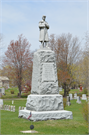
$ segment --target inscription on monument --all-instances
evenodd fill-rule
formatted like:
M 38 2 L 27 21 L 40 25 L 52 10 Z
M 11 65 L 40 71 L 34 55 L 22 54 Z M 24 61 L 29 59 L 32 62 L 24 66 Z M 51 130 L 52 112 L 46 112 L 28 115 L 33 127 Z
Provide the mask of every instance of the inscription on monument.
M 51 82 L 55 81 L 55 76 L 54 69 L 54 65 L 53 64 L 55 63 L 45 63 L 43 64 L 42 73 L 42 82 L 45 81 L 53 81 Z

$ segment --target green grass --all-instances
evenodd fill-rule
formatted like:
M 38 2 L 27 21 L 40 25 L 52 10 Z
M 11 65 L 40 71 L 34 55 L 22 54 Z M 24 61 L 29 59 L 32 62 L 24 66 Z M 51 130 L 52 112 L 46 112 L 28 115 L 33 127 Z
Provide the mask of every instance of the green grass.
M 14 88 L 9 88 L 6 90 L 5 91 L 5 95 L 2 95 L 2 99 L 6 99 L 19 98 L 18 95 L 19 91 L 17 87 L 12 87 Z M 30 93 L 31 92 L 27 93 L 22 93 L 21 96 L 22 98 L 26 98 L 28 94 L 29 96 Z M 14 90 L 14 94 L 11 94 L 11 90 Z
M 33 129 L 39 132 L 37 133 L 40 134 L 71 134 L 88 134 L 88 130 L 87 125 L 85 121 L 81 112 L 82 112 L 82 106 L 81 104 L 77 104 L 76 101 L 77 100 L 71 100 L 71 106 L 66 106 L 65 109 L 66 110 L 72 111 L 73 113 L 73 119 L 71 120 L 52 120 L 42 121 L 32 122 L 28 120 L 22 118 L 18 118 L 18 110 L 19 106 L 25 106 L 26 102 L 26 101 L 25 97 L 24 99 L 15 100 L 14 103 L 14 104 L 16 107 L 16 112 L 10 112 L 5 110 L 1 110 L 1 134 L 24 134 L 19 131 L 30 130 L 30 128 L 29 128 L 31 124 L 33 124 L 35 128 Z M 11 105 L 12 101 L 11 103 L 12 100 L 4 100 L 4 104 L 6 104 Z M 87 101 L 82 101 L 82 103 L 83 103 Z

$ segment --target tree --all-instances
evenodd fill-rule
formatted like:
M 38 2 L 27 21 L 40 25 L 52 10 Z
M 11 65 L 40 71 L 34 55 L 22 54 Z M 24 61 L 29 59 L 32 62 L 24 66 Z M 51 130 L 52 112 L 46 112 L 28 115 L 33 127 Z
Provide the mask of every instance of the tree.
M 79 81 L 83 86 L 84 88 L 88 88 L 89 86 L 89 33 L 86 33 L 85 39 L 86 43 L 85 41 L 85 47 L 83 51 L 82 52 L 82 56 L 78 64 L 78 66 L 77 75 L 76 75 Z
M 7 51 L 5 52 L 5 56 L 3 60 L 3 66 L 9 65 L 8 66 L 10 70 L 9 71 L 10 75 L 14 78 L 15 83 L 18 87 L 19 91 L 19 97 L 21 97 L 21 90 L 22 90 L 21 88 L 23 79 L 23 75 L 24 71 L 28 69 L 31 65 L 32 67 L 32 54 L 30 50 L 30 46 L 31 46 L 25 37 L 24 38 L 22 34 L 18 36 L 18 40 L 16 41 L 12 40 L 9 45 Z
M 0 65 L 1 63 L 2 51 L 1 50 L 3 49 L 2 44 L 3 35 L 0 33 Z
M 67 83 L 68 85 L 72 83 L 70 82 L 73 82 L 74 78 L 73 80 L 73 71 L 71 70 L 74 65 L 76 66 L 76 62 L 78 61 L 80 53 L 80 43 L 78 38 L 76 37 L 72 37 L 72 34 L 68 33 L 69 34 L 62 34 L 58 36 L 55 36 L 53 33 L 50 37 L 49 45 L 53 51 L 55 51 L 56 58 L 57 68 L 58 78 L 59 86 L 61 83 L 64 87 L 64 98 L 67 94 L 67 91 L 66 89 Z

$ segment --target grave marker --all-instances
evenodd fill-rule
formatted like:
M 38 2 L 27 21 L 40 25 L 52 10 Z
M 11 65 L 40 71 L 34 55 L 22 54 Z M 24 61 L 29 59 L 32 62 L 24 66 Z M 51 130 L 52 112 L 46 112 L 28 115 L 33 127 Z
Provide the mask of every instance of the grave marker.
M 77 99 L 77 93 L 74 94 L 74 99 Z
M 67 103 L 66 103 L 69 107 L 71 105 L 70 98 L 70 96 L 67 96 Z
M 81 102 L 80 96 L 77 96 L 77 101 L 76 102 L 80 104 Z
M 71 92 L 69 95 L 71 101 L 73 99 L 72 96 Z
M 3 105 L 3 99 L 0 99 L 0 105 Z
M 87 100 L 86 94 L 82 94 L 82 98 L 80 99 L 84 100 L 88 101 Z

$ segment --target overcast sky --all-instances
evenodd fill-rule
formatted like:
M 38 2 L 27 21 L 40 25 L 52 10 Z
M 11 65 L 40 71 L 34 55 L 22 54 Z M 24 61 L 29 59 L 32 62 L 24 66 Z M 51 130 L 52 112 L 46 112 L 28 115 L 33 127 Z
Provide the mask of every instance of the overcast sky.
M 85 34 L 88 30 L 88 26 L 89 20 L 88 15 L 89 17 L 89 0 L 65 0 L 57 0 L 51 1 L 53 0 L 2 0 L 0 4 L 1 11 L 0 14 L 0 29 L 1 29 L 0 33 L 2 33 L 4 37 L 3 38 L 3 45 L 5 45 L 4 50 L 5 52 L 11 40 L 16 40 L 18 39 L 18 35 L 23 34 L 28 40 L 31 44 L 31 50 L 39 49 L 40 42 L 39 41 L 39 33 L 38 22 L 42 20 L 42 16 L 45 15 L 46 15 L 46 20 L 48 23 L 50 27 L 50 28 L 48 31 L 49 36 L 51 34 L 59 35 L 63 33 L 70 33 L 74 36 L 78 36 L 81 41 L 83 37 L 84 39 Z

